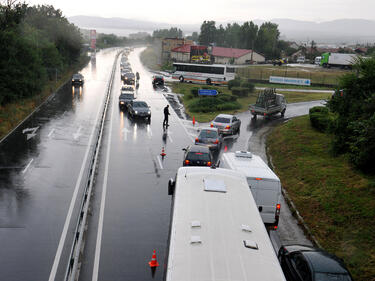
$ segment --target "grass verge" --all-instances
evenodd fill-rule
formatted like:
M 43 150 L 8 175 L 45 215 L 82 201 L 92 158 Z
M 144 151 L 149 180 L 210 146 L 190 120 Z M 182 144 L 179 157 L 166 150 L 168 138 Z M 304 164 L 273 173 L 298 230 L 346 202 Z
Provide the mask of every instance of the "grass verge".
M 70 70 L 65 72 L 58 81 L 49 81 L 44 87 L 41 93 L 32 97 L 27 98 L 10 103 L 0 107 L 0 141 L 4 137 L 15 127 L 21 122 L 32 112 L 50 96 L 53 92 L 67 81 L 76 71 L 86 65 L 89 60 L 89 57 L 82 57 L 78 63 Z
M 189 111 L 189 105 L 192 101 L 192 99 L 185 98 L 190 94 L 192 88 L 200 87 L 199 85 L 184 83 L 174 82 L 170 84 L 172 92 L 182 94 L 182 101 L 184 105 L 186 113 L 190 116 L 194 116 L 198 122 L 208 122 L 212 120 L 217 115 L 221 113 L 234 114 L 248 110 L 249 105 L 255 103 L 259 91 L 258 90 L 251 94 L 247 97 L 238 98 L 237 101 L 241 107 L 236 110 L 216 111 L 204 113 L 202 112 L 199 113 L 195 112 L 194 113 Z M 328 99 L 332 94 L 322 93 L 296 92 L 279 91 L 281 93 L 285 96 L 288 103 L 303 102 L 317 100 L 321 100 Z M 213 88 L 218 88 L 221 93 L 232 95 L 231 91 L 226 87 L 210 87 Z
M 237 73 L 240 77 L 245 78 L 264 80 L 268 80 L 270 76 L 277 76 L 286 77 L 301 78 L 310 79 L 312 83 L 326 84 L 331 85 L 337 85 L 339 77 L 346 73 L 349 73 L 349 71 L 336 69 L 326 69 L 319 67 L 298 67 L 276 66 L 256 65 L 238 69 Z
M 349 268 L 355 280 L 375 280 L 375 241 L 374 237 L 375 227 L 373 221 L 375 217 L 375 177 L 368 177 L 353 169 L 347 160 L 346 156 L 332 157 L 330 153 L 331 136 L 317 131 L 311 127 L 308 115 L 290 121 L 280 126 L 273 131 L 268 138 L 267 145 L 269 153 L 272 158 L 275 169 L 283 184 L 312 233 L 326 250 L 335 254 L 343 259 Z
M 161 70 L 161 65 L 160 67 L 158 55 L 154 47 L 150 46 L 148 46 L 145 50 L 144 49 L 140 55 L 140 59 L 143 65 L 145 65 L 148 69 L 155 70 Z

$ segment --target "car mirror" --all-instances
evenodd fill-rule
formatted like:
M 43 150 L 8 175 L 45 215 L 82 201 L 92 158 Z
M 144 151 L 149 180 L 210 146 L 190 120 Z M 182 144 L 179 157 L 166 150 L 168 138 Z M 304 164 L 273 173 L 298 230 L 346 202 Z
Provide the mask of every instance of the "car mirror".
M 181 150 L 186 152 L 187 150 L 188 149 L 184 148 Z

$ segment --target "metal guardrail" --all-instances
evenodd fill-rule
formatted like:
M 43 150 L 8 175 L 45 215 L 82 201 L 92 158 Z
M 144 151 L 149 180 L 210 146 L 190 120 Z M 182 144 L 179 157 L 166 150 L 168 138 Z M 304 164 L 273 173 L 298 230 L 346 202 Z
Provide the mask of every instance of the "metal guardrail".
M 95 146 L 92 155 L 89 168 L 86 185 L 82 199 L 78 218 L 74 233 L 74 240 L 72 246 L 66 271 L 64 278 L 65 281 L 73 281 L 78 280 L 79 264 L 81 253 L 82 248 L 84 243 L 83 239 L 84 237 L 85 228 L 87 223 L 87 218 L 94 181 L 102 139 L 104 129 L 104 125 L 107 111 L 110 99 L 113 82 L 117 64 L 118 58 L 121 52 L 119 51 L 116 55 L 111 74 L 109 83 L 108 83 L 105 100 L 99 123 L 99 129 L 97 134 Z

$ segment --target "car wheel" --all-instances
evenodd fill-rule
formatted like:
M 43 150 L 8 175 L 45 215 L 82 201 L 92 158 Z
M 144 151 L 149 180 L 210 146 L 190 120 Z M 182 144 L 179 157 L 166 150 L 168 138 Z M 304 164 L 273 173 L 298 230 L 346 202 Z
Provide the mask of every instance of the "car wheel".
M 281 117 L 284 117 L 286 109 L 283 109 L 281 113 Z
M 179 80 L 182 84 L 184 82 L 184 78 L 185 77 L 181 76 L 180 75 Z

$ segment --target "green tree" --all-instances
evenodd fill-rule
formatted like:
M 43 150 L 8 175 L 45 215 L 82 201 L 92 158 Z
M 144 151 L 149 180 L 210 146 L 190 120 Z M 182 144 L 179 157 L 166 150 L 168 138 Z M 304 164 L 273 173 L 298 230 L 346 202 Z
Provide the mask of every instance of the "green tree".
M 242 40 L 239 40 L 240 44 L 239 47 L 245 49 L 254 49 L 258 31 L 258 26 L 251 21 L 249 22 L 245 22 L 241 27 L 241 36 Z
M 367 59 L 358 59 L 357 63 L 353 66 L 356 72 L 344 75 L 339 82 L 339 88 L 328 103 L 330 110 L 337 115 L 336 121 L 334 122 L 332 130 L 334 134 L 333 151 L 336 153 L 348 153 L 351 160 L 356 166 L 364 170 L 373 171 L 375 170 L 373 163 L 375 159 L 375 57 Z
M 277 47 L 278 40 L 280 35 L 280 33 L 278 29 L 278 25 L 270 22 L 265 22 L 260 26 L 257 39 L 256 42 L 256 50 L 260 51 L 262 53 L 266 56 L 266 58 L 272 59 L 277 58 L 280 56 L 280 51 Z
M 215 21 L 204 21 L 202 25 L 201 26 L 201 31 L 199 37 L 199 43 L 202 45 L 208 45 L 212 43 L 216 42 L 216 30 Z

